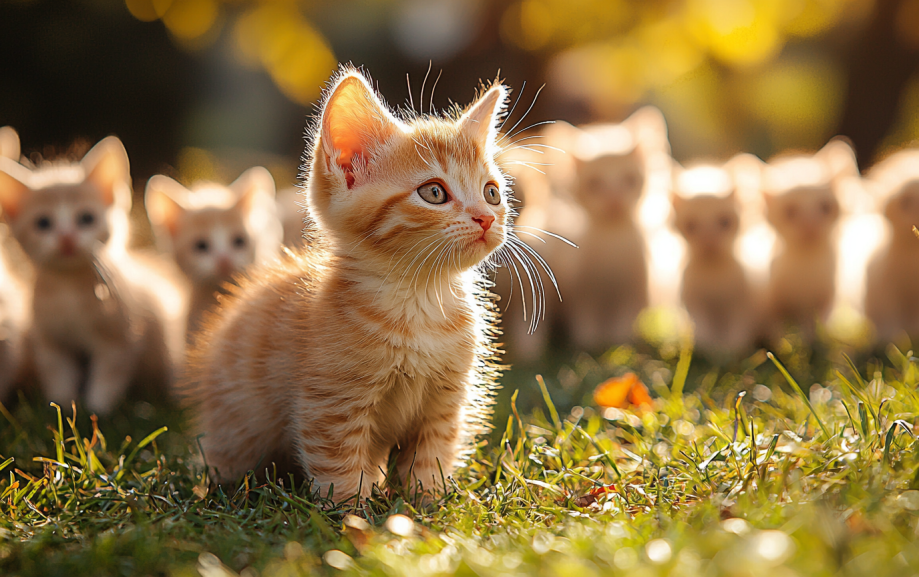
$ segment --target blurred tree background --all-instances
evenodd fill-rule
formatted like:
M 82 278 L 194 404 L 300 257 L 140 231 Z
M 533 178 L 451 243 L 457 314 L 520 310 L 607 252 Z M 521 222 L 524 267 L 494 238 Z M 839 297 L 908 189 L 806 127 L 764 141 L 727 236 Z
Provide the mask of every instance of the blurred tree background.
M 519 93 L 526 82 L 520 109 L 529 107 L 538 86 L 547 85 L 526 122 L 561 118 L 575 123 L 620 119 L 643 103 L 658 105 L 668 118 L 675 158 L 722 158 L 744 149 L 764 157 L 788 148 L 817 148 L 835 133 L 852 138 L 863 166 L 919 136 L 919 0 L 79 0 L 0 0 L 0 125 L 11 124 L 21 132 L 25 153 L 64 149 L 78 137 L 93 141 L 113 132 L 125 140 L 139 184 L 158 171 L 208 176 L 208 158 L 224 155 L 274 159 L 289 172 L 279 186 L 292 185 L 307 115 L 337 61 L 366 66 L 392 104 L 409 102 L 405 73 L 410 74 L 414 106 L 443 108 L 452 100 L 468 103 L 478 82 L 500 75 Z M 422 99 L 419 93 L 429 64 L 433 67 Z

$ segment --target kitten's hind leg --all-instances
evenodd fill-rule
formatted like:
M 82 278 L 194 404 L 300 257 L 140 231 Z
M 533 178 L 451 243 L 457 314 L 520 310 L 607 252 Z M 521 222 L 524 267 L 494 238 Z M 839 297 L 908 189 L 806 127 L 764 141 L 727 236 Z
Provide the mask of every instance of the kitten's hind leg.
M 70 403 L 78 399 L 81 374 L 81 368 L 77 358 L 72 353 L 42 339 L 36 339 L 34 343 L 34 355 L 35 365 L 42 391 L 47 400 L 55 403 L 64 408 L 69 407 Z

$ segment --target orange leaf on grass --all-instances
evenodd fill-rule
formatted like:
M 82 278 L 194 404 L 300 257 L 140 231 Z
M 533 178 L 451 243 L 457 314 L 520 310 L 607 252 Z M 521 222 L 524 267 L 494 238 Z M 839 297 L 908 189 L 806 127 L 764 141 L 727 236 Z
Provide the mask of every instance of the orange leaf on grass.
M 636 374 L 630 372 L 622 376 L 609 379 L 600 384 L 594 391 L 594 402 L 603 407 L 624 408 L 631 406 L 650 406 L 652 401 L 647 388 L 639 379 Z

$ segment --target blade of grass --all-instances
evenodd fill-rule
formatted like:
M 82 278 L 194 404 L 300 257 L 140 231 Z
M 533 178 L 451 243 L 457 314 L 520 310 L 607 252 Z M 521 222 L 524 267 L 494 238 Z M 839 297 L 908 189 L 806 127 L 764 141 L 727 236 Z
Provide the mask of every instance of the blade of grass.
M 829 431 L 810 402 L 808 398 L 795 380 L 785 368 L 780 361 L 776 358 L 772 352 L 767 352 L 767 356 L 775 365 L 783 375 L 786 380 L 794 389 L 814 417 L 827 440 L 831 438 Z

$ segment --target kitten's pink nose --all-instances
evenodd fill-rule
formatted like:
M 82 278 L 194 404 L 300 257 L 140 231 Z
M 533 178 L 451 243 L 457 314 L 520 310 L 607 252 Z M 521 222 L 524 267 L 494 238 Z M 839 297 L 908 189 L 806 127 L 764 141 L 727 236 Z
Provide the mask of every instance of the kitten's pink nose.
M 221 276 L 229 276 L 233 271 L 233 267 L 232 263 L 228 257 L 224 256 L 218 259 L 217 266 L 218 271 Z
M 75 253 L 76 243 L 74 237 L 71 235 L 63 235 L 59 237 L 59 252 L 65 256 L 71 256 Z
M 488 231 L 495 220 L 495 216 L 491 215 L 484 214 L 477 216 L 473 216 L 472 219 L 479 224 L 482 228 L 484 232 Z

